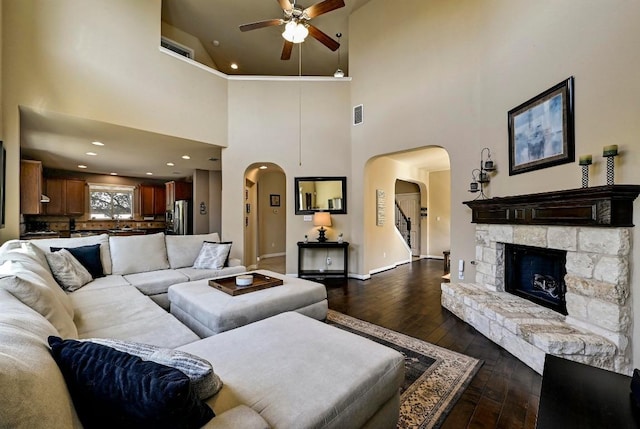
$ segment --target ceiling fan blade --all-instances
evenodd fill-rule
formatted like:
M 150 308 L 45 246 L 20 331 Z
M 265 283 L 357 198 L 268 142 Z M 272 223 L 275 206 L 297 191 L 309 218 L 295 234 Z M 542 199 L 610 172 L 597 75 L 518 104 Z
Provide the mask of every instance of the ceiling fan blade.
M 271 26 L 276 26 L 284 24 L 285 21 L 282 19 L 271 19 L 269 20 L 259 21 L 257 22 L 240 25 L 239 29 L 243 32 Z
M 341 8 L 345 6 L 344 0 L 325 0 L 308 7 L 304 10 L 303 15 L 310 19 L 325 13 Z M 289 1 L 285 0 L 283 1 Z
M 309 31 L 309 35 L 310 35 L 319 41 L 330 49 L 330 50 L 335 51 L 339 48 L 340 44 L 336 41 L 320 30 L 316 27 L 310 24 L 306 24 Z
M 291 11 L 293 8 L 293 6 L 289 0 L 277 0 L 284 11 Z
M 281 56 L 281 60 L 288 60 L 292 57 L 291 56 L 293 45 L 293 43 L 285 40 Z

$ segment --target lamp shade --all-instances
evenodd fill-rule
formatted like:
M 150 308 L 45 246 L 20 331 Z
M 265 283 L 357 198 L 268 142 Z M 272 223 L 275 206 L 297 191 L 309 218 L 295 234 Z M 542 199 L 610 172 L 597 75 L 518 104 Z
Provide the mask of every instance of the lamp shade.
M 331 221 L 331 217 L 329 212 L 315 212 L 313 218 L 314 226 L 319 226 L 323 227 L 326 226 L 330 226 L 332 225 Z

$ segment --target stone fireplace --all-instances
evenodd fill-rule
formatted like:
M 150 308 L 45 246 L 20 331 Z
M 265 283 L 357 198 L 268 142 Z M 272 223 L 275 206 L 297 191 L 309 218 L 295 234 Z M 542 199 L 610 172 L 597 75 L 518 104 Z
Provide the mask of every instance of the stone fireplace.
M 547 353 L 622 373 L 631 373 L 631 323 L 630 276 L 632 203 L 640 191 L 640 187 L 619 185 L 469 202 L 476 225 L 476 277 L 474 283 L 443 283 L 442 288 L 442 305 L 506 349 L 541 374 Z M 521 278 L 538 280 L 533 292 L 520 290 L 516 295 L 506 292 L 506 283 L 514 280 L 505 274 L 514 247 L 525 250 L 526 265 L 538 264 L 527 259 L 533 253 L 544 260 L 547 255 L 559 256 L 564 266 L 540 268 L 518 273 Z M 541 296 L 536 289 L 552 289 L 564 280 L 565 303 L 553 309 L 540 305 Z

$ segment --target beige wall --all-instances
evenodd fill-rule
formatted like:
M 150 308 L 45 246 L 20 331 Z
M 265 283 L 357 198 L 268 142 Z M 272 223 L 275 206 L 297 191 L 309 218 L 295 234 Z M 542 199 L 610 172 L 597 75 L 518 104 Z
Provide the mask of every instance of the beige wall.
M 303 78 L 300 82 L 296 79 L 270 80 L 229 80 L 229 146 L 222 153 L 224 187 L 222 191 L 223 207 L 222 219 L 225 238 L 234 241 L 233 253 L 244 254 L 243 250 L 234 243 L 243 243 L 244 201 L 244 177 L 246 169 L 253 164 L 270 162 L 279 166 L 287 177 L 286 188 L 286 201 L 294 201 L 294 178 L 304 176 L 347 176 L 348 215 L 332 215 L 333 224 L 332 231 L 345 231 L 345 241 L 350 240 L 349 233 L 352 207 L 359 204 L 357 198 L 353 204 L 348 203 L 351 198 L 349 166 L 350 160 L 350 131 L 349 82 L 330 80 L 321 81 Z M 286 250 L 287 255 L 297 255 L 297 241 L 302 240 L 305 234 L 316 235 L 312 222 L 305 222 L 303 216 L 293 214 L 293 205 L 288 205 L 286 235 L 287 239 Z M 288 257 L 286 266 L 287 273 L 297 273 L 297 257 Z M 329 239 L 336 239 L 335 235 L 329 235 Z
M 222 240 L 225 240 L 221 225 L 221 211 L 222 203 L 221 199 L 222 185 L 222 176 L 220 171 L 209 171 L 209 197 L 208 201 L 209 225 L 209 232 L 218 232 Z
M 593 153 L 596 164 L 591 168 L 591 185 L 606 184 L 604 163 L 601 157 L 603 144 L 619 144 L 622 154 L 617 160 L 616 182 L 621 183 L 640 183 L 640 120 L 640 79 L 640 51 L 636 46 L 640 36 L 637 18 L 640 14 L 640 2 L 624 0 L 597 1 L 571 0 L 544 0 L 533 2 L 502 0 L 487 2 L 472 0 L 407 0 L 402 7 L 412 12 L 403 14 L 401 24 L 385 17 L 397 15 L 397 4 L 384 0 L 372 0 L 353 14 L 350 20 L 350 73 L 353 78 L 351 104 L 364 104 L 364 123 L 352 131 L 352 195 L 364 192 L 368 200 L 374 199 L 360 173 L 369 159 L 382 153 L 430 145 L 438 145 L 448 150 L 451 162 L 451 231 L 451 256 L 454 263 L 459 259 L 474 259 L 474 226 L 470 222 L 471 212 L 461 202 L 470 199 L 467 191 L 471 170 L 478 165 L 481 149 L 488 146 L 499 169 L 488 187 L 489 196 L 504 196 L 580 187 L 580 169 L 573 163 L 514 176 L 508 176 L 507 111 L 570 76 L 575 76 L 576 130 L 576 155 Z M 361 243 L 367 227 L 354 223 L 352 234 Z M 633 294 L 640 292 L 640 273 L 633 269 Z M 640 363 L 640 340 L 634 344 L 635 366 Z M 640 246 L 634 246 L 634 267 L 640 266 Z M 466 279 L 474 279 L 473 266 L 466 264 Z M 634 205 L 637 221 L 640 217 L 640 203 L 637 199 Z M 640 299 L 634 299 L 635 314 L 640 314 Z M 635 227 L 635 243 L 640 243 L 640 228 Z M 372 203 L 366 200 L 362 207 L 368 210 Z M 352 216 L 361 217 L 357 207 Z
M 204 234 L 218 231 L 211 231 L 209 223 L 209 215 L 208 213 L 211 208 L 209 205 L 209 197 L 210 191 L 209 186 L 210 182 L 209 177 L 209 171 L 203 170 L 195 170 L 193 178 L 193 197 L 191 203 L 192 207 L 193 234 Z M 204 201 L 206 208 L 206 213 L 200 213 L 200 204 Z
M 450 250 L 451 240 L 451 231 L 450 227 L 451 219 L 451 175 L 449 170 L 429 173 L 428 200 L 428 215 L 426 220 L 428 231 L 428 255 L 435 257 L 443 257 L 443 251 Z
M 227 80 L 160 51 L 160 0 L 116 0 L 104 1 L 55 0 L 4 0 L 2 6 L 3 66 L 2 70 L 4 142 L 7 146 L 7 227 L 0 231 L 0 240 L 18 237 L 19 177 L 19 123 L 18 106 L 40 109 L 226 146 L 227 142 Z
M 286 190 L 286 176 L 280 172 L 268 172 L 266 173 L 260 173 L 258 181 L 258 193 L 259 241 L 259 256 L 284 254 L 286 249 L 286 229 L 287 215 Z M 270 194 L 275 194 L 280 195 L 280 206 L 270 206 Z

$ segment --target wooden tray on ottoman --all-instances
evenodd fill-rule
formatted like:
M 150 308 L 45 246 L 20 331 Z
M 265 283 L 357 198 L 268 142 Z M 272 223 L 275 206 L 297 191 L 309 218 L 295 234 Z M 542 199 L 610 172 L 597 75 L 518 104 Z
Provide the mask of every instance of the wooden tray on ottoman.
M 274 277 L 268 276 L 258 273 L 247 273 L 253 275 L 253 283 L 248 286 L 240 286 L 236 285 L 236 276 L 209 280 L 209 285 L 230 295 L 234 296 L 248 293 L 273 287 L 278 286 L 283 284 L 283 280 Z

